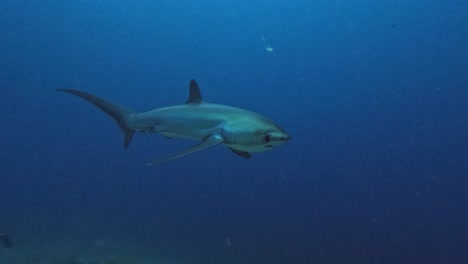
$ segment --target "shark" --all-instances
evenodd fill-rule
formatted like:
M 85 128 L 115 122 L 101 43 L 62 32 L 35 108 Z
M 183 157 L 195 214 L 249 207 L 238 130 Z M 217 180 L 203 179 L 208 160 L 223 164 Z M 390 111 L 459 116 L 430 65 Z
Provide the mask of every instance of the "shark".
M 146 165 L 153 165 L 176 159 L 192 153 L 219 145 L 223 145 L 239 156 L 247 159 L 251 158 L 251 152 L 264 152 L 283 144 L 291 139 L 290 135 L 271 120 L 263 115 L 243 109 L 225 105 L 209 103 L 203 100 L 200 89 L 196 81 L 192 79 L 189 85 L 189 96 L 185 104 L 163 107 L 139 113 L 80 90 L 64 88 L 57 89 L 57 91 L 71 94 L 79 97 L 94 105 L 109 115 L 118 125 L 124 136 L 124 148 L 128 148 L 135 132 L 160 134 L 168 138 L 182 138 L 198 140 L 198 143 L 184 150 L 147 162 Z

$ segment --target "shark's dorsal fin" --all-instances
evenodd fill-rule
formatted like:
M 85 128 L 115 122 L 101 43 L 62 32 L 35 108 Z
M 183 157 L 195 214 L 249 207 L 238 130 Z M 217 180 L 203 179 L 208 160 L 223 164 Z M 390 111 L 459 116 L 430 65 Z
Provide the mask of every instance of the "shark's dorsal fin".
M 189 86 L 189 97 L 187 101 L 186 100 L 186 104 L 199 104 L 203 102 L 199 87 L 195 80 L 192 79 Z

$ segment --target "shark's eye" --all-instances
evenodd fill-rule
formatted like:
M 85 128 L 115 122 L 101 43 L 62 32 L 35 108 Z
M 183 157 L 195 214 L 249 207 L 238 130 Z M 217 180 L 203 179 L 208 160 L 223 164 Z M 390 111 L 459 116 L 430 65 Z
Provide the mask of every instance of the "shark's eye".
M 265 139 L 265 143 L 266 141 L 267 143 L 271 141 L 271 136 L 270 135 L 266 135 L 264 139 Z

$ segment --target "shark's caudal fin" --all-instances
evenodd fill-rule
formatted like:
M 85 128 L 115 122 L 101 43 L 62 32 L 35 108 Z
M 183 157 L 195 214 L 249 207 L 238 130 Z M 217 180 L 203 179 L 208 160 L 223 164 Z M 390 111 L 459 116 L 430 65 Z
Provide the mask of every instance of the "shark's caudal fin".
M 122 131 L 124 135 L 124 147 L 127 148 L 130 143 L 135 131 L 128 126 L 128 122 L 132 117 L 135 112 L 131 110 L 112 103 L 98 97 L 82 91 L 71 89 L 57 89 L 57 91 L 69 93 L 77 96 L 93 104 L 105 112 L 114 119 Z

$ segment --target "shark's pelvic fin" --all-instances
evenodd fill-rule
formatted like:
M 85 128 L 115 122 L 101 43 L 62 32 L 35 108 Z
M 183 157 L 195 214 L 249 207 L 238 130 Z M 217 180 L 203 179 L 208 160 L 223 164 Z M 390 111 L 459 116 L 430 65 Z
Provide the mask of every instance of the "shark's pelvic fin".
M 210 136 L 206 138 L 198 144 L 190 148 L 173 154 L 165 157 L 148 162 L 146 165 L 152 165 L 165 162 L 171 160 L 176 159 L 195 152 L 211 147 L 215 146 L 224 142 L 224 139 L 219 135 L 215 134 Z
M 203 102 L 200 90 L 198 85 L 195 80 L 192 79 L 189 86 L 189 97 L 187 101 L 186 100 L 186 104 L 199 104 Z
M 251 158 L 251 154 L 248 152 L 238 150 L 231 148 L 229 148 L 231 151 L 237 155 L 238 155 L 244 158 L 249 159 Z
M 135 112 L 129 109 L 120 106 L 88 93 L 82 91 L 71 89 L 57 89 L 57 91 L 69 93 L 77 96 L 93 104 L 112 117 L 116 122 L 124 134 L 124 147 L 127 148 L 131 141 L 135 131 L 128 127 L 128 123 L 130 119 L 131 119 Z

